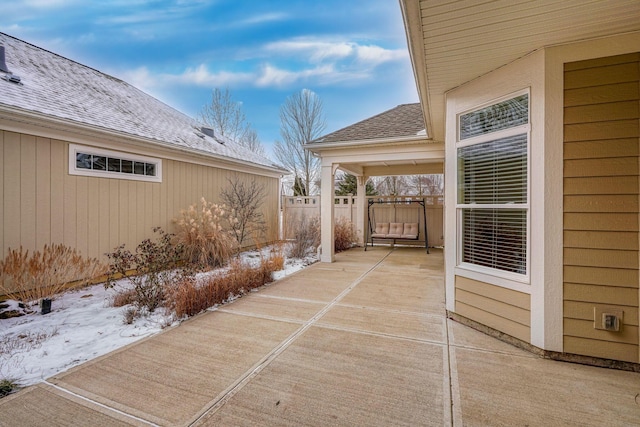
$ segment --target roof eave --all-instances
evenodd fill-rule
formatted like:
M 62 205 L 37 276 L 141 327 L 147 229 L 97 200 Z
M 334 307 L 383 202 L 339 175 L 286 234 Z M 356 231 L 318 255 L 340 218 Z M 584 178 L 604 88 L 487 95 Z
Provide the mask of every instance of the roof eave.
M 428 138 L 435 138 L 431 131 L 434 129 L 431 115 L 429 90 L 424 53 L 424 42 L 422 28 L 420 3 L 419 0 L 399 0 L 401 10 L 402 14 L 409 53 L 416 86 L 425 122 L 427 134 Z
M 263 171 L 270 174 L 284 175 L 290 172 L 284 169 L 260 164 L 187 147 L 180 146 L 164 141 L 144 137 L 97 126 L 83 123 L 72 120 L 56 117 L 27 110 L 17 107 L 0 104 L 0 117 L 4 117 L 11 121 L 33 126 L 77 133 L 84 136 L 99 135 L 111 139 L 123 140 L 140 144 L 160 147 L 172 151 L 201 156 L 220 161 L 244 166 Z
M 325 142 L 319 142 L 309 143 L 304 146 L 305 149 L 315 153 L 321 152 L 325 150 L 336 149 L 346 149 L 356 147 L 362 147 L 386 145 L 401 144 L 424 144 L 435 142 L 424 135 L 413 135 L 411 136 L 407 136 L 388 138 L 369 139 L 345 141 Z

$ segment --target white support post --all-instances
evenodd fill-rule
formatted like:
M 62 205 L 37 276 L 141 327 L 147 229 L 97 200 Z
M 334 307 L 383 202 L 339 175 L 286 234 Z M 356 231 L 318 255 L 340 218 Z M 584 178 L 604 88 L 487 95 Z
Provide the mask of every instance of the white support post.
M 366 243 L 364 240 L 365 232 L 365 226 L 368 224 L 365 224 L 366 210 L 366 186 L 367 176 L 357 176 L 357 184 L 356 207 L 357 216 L 355 225 L 356 227 L 358 238 L 358 244 L 364 247 Z
M 321 245 L 322 251 L 321 258 L 321 262 L 334 262 L 334 199 L 334 180 L 336 167 L 332 164 L 326 165 L 323 164 L 321 170 L 321 223 Z

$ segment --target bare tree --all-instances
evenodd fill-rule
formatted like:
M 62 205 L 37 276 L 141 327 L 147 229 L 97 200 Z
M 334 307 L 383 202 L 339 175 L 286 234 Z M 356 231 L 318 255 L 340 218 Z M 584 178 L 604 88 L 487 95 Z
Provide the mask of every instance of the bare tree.
M 408 186 L 406 182 L 406 176 L 384 176 L 377 179 L 375 186 L 376 191 L 381 195 L 392 196 L 402 195 L 406 194 L 408 190 Z
M 323 111 L 322 101 L 315 93 L 308 89 L 304 89 L 287 98 L 280 110 L 281 127 L 280 131 L 283 141 L 276 141 L 273 148 L 277 160 L 287 169 L 293 172 L 294 176 L 301 178 L 306 190 L 306 194 L 311 194 L 311 184 L 317 181 L 319 177 L 320 160 L 304 149 L 304 145 L 321 136 L 326 126 Z
M 263 214 L 260 209 L 266 196 L 266 189 L 264 185 L 258 184 L 254 178 L 248 183 L 244 182 L 236 175 L 228 179 L 228 186 L 221 191 L 220 196 L 222 200 L 231 210 L 231 215 L 238 220 L 231 223 L 231 228 L 240 246 L 250 236 L 255 238 L 264 235 L 266 228 Z
M 211 103 L 203 106 L 199 117 L 202 122 L 212 128 L 216 132 L 234 141 L 239 145 L 249 149 L 254 152 L 261 155 L 266 156 L 266 152 L 255 131 L 247 120 L 242 107 L 242 103 L 234 101 L 228 88 L 221 90 L 215 87 L 212 93 Z
M 415 194 L 419 196 L 426 195 L 440 195 L 443 193 L 444 185 L 443 174 L 430 174 L 428 175 L 412 175 L 408 177 L 408 183 Z

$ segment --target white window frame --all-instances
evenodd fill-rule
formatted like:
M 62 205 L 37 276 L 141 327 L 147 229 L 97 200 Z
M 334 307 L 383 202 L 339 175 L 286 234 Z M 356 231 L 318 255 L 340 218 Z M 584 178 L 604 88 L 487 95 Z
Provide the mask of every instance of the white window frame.
M 123 152 L 108 150 L 95 147 L 75 144 L 69 144 L 69 174 L 74 175 L 139 181 L 153 182 L 162 183 L 162 159 Z M 78 168 L 76 164 L 76 158 L 79 153 L 115 158 L 137 162 L 141 162 L 154 164 L 156 173 L 155 176 L 109 171 L 101 171 L 90 169 Z
M 455 150 L 457 158 L 458 149 L 469 146 L 492 141 L 506 137 L 525 134 L 527 142 L 527 196 L 526 203 L 517 205 L 509 204 L 468 204 L 458 203 L 457 191 L 455 196 L 456 216 L 456 265 L 455 274 L 510 288 L 512 282 L 529 285 L 531 274 L 531 208 L 530 204 L 531 198 L 531 100 L 530 88 L 527 88 L 476 106 L 472 108 L 457 113 L 456 120 L 456 139 Z M 463 210 L 470 208 L 480 209 L 485 208 L 512 209 L 526 209 L 526 273 L 522 274 L 474 264 L 463 261 L 463 227 L 462 220 Z M 528 95 L 528 124 L 475 136 L 462 140 L 460 138 L 460 117 L 464 115 L 508 100 L 525 94 Z M 458 171 L 456 166 L 455 183 L 458 189 Z

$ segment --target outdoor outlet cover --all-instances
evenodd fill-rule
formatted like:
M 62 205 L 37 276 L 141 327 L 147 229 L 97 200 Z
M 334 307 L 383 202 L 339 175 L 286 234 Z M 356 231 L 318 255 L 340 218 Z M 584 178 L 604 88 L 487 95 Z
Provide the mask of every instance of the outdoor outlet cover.
M 622 324 L 623 315 L 623 311 L 619 309 L 613 309 L 610 307 L 594 307 L 594 328 L 596 329 L 609 331 L 614 332 L 619 332 Z

